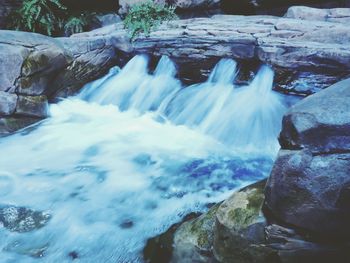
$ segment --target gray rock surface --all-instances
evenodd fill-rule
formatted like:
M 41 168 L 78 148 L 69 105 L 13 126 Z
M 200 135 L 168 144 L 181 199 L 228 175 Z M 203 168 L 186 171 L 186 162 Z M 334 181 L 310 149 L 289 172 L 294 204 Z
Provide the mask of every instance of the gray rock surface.
M 173 21 L 162 25 L 147 37 L 140 35 L 132 44 L 135 53 L 148 53 L 156 56 L 169 55 L 179 66 L 179 76 L 183 79 L 198 80 L 203 79 L 208 75 L 209 71 L 220 58 L 227 57 L 242 61 L 260 62 L 270 64 L 275 70 L 278 78 L 286 79 L 291 76 L 287 81 L 294 85 L 283 84 L 279 88 L 306 94 L 312 93 L 319 88 L 327 87 L 340 79 L 350 75 L 350 32 L 346 23 L 336 23 L 325 21 L 308 21 L 296 19 L 267 16 L 248 16 L 216 15 L 210 18 L 198 18 Z M 122 24 L 94 31 L 94 35 L 105 36 L 118 33 L 127 36 Z M 303 83 L 307 83 L 307 88 L 303 87 Z
M 182 224 L 176 231 L 173 246 L 173 262 L 182 262 L 183 258 L 189 257 L 191 262 L 283 263 L 336 262 L 345 263 L 350 261 L 350 128 L 350 78 L 336 84 L 295 104 L 284 117 L 280 151 L 268 181 L 262 181 L 239 190 L 217 207 L 195 219 Z
M 10 115 L 13 113 L 14 113 L 16 107 L 17 101 L 17 95 L 1 91 L 0 92 L 0 116 L 3 115 L 3 116 Z
M 279 153 L 266 188 L 266 207 L 277 219 L 301 229 L 305 229 L 324 237 L 341 238 L 350 239 L 350 230 L 348 223 L 350 219 L 349 199 L 350 172 L 350 79 L 347 79 L 303 100 L 292 107 L 283 119 L 283 129 L 280 136 L 282 149 Z
M 321 9 L 304 6 L 293 6 L 291 7 L 290 7 L 285 15 L 286 18 L 291 18 L 303 20 L 314 21 L 325 21 L 339 23 L 344 23 L 342 24 L 350 23 L 350 8 L 339 8 L 325 9 Z
M 320 92 L 303 100 L 289 110 L 283 119 L 283 128 L 280 137 L 280 141 L 283 148 L 288 149 L 306 149 L 315 154 L 322 154 L 335 152 L 350 151 L 350 79 L 348 79 L 337 83 L 327 89 L 326 91 Z
M 119 35 L 110 34 L 104 37 L 94 37 L 86 36 L 54 39 L 43 35 L 32 33 L 0 30 L 0 134 L 6 134 L 26 126 L 47 116 L 48 101 L 53 100 L 58 96 L 63 97 L 74 93 L 87 82 L 103 76 L 116 62 L 118 52 L 123 49 Z
M 324 240 L 302 230 L 279 225 L 268 215 L 263 215 L 261 208 L 264 202 L 264 188 L 266 179 L 237 191 L 221 204 L 217 204 L 206 213 L 196 218 L 181 224 L 175 232 L 171 263 L 195 262 L 250 263 L 286 263 L 335 262 L 346 263 L 350 258 L 349 243 L 340 239 L 335 242 L 331 239 Z M 158 247 L 163 247 L 161 242 Z

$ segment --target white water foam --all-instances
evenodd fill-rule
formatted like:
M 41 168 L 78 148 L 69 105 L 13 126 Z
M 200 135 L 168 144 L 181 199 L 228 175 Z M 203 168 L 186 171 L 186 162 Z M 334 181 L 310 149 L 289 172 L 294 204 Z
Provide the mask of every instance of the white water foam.
M 167 57 L 163 57 L 154 73 L 149 75 L 146 57 L 137 56 L 122 69 L 113 68 L 107 76 L 86 86 L 77 97 L 65 100 L 50 107 L 51 117 L 35 127 L 0 140 L 0 186 L 2 203 L 50 211 L 52 218 L 46 226 L 33 232 L 23 233 L 10 232 L 5 228 L 0 228 L 0 262 L 72 262 L 70 254 L 74 252 L 77 256 L 74 262 L 142 262 L 141 252 L 147 238 L 157 235 L 191 211 L 205 211 L 206 204 L 223 200 L 236 188 L 267 176 L 272 166 L 272 159 L 276 152 L 276 139 L 284 108 L 278 98 L 271 90 L 273 74 L 269 68 L 263 67 L 249 87 L 236 88 L 231 84 L 236 74 L 236 63 L 229 59 L 219 63 L 206 83 L 184 88 L 176 78 L 176 67 Z M 34 258 L 27 255 L 30 250 L 46 247 L 43 258 Z M 251 146 L 259 145 L 259 151 Z

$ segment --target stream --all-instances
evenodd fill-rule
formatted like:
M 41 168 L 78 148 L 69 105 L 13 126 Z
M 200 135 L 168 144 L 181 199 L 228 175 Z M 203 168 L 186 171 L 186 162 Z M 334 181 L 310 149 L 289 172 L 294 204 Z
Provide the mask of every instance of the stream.
M 26 262 L 142 262 L 142 250 L 148 238 L 159 234 L 191 212 L 205 212 L 209 205 L 227 198 L 234 190 L 268 176 L 279 147 L 277 139 L 281 126 L 282 117 L 290 103 L 286 97 L 273 91 L 273 72 L 268 66 L 262 66 L 248 86 L 236 87 L 232 84 L 237 75 L 238 67 L 235 61 L 223 58 L 216 66 L 206 82 L 184 87 L 176 77 L 176 66 L 167 56 L 161 58 L 154 72 L 148 72 L 148 57 L 140 55 L 135 57 L 122 69 L 115 67 L 104 77 L 86 85 L 78 95 L 63 100 L 50 106 L 50 117 L 38 124 L 6 137 L 0 139 L 0 187 L 1 207 L 12 206 L 29 208 L 38 211 L 45 211 L 50 218 L 44 226 L 28 232 L 9 231 L 6 227 L 0 227 L 0 260 L 5 263 Z M 4 216 L 16 216 L 15 212 Z

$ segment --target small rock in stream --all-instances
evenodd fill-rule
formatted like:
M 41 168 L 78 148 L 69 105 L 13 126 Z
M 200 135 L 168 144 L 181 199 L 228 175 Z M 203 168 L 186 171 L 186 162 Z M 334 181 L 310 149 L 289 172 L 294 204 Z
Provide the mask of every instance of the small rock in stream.
M 13 232 L 21 232 L 19 233 L 32 231 L 41 228 L 46 225 L 49 220 L 50 220 L 51 216 L 48 212 L 40 211 L 35 211 L 25 207 L 7 206 L 0 206 L 0 224 L 4 227 Z

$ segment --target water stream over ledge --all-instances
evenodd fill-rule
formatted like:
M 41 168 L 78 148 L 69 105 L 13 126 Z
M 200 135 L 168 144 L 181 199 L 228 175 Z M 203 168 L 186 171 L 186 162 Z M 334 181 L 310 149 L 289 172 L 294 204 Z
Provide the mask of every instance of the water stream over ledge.
M 50 108 L 51 117 L 32 129 L 28 129 L 0 140 L 0 190 L 1 204 L 27 207 L 39 211 L 46 211 L 52 216 L 47 225 L 34 231 L 22 233 L 12 232 L 4 227 L 0 228 L 0 262 L 71 262 L 73 258 L 77 262 L 142 262 L 141 251 L 147 239 L 162 232 L 189 212 L 206 210 L 208 204 L 222 200 L 239 187 L 268 176 L 278 149 L 277 135 L 280 129 L 282 116 L 286 108 L 280 95 L 272 91 L 273 71 L 264 65 L 248 87 L 234 87 L 232 83 L 237 73 L 237 66 L 233 60 L 225 59 L 218 63 L 207 82 L 184 88 L 176 77 L 176 67 L 166 56 L 161 59 L 154 73 L 150 74 L 147 69 L 147 57 L 137 56 L 122 69 L 114 68 L 103 78 L 85 86 L 79 95 L 66 99 Z

